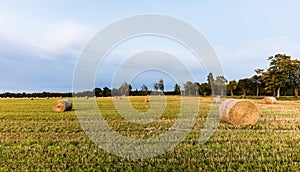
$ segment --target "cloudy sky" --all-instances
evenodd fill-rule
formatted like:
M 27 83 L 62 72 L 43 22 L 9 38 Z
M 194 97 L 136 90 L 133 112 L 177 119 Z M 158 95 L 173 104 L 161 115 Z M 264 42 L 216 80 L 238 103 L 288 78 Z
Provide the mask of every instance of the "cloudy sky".
M 241 1 L 237 0 L 221 1 L 210 0 L 198 1 L 158 1 L 154 0 L 144 1 L 89 1 L 53 0 L 49 1 L 29 0 L 20 1 L 10 0 L 0 0 L 0 59 L 1 63 L 0 72 L 0 92 L 29 92 L 50 91 L 59 92 L 72 91 L 73 72 L 77 61 L 83 49 L 94 36 L 104 28 L 117 21 L 126 17 L 144 14 L 160 14 L 175 17 L 188 23 L 201 32 L 213 47 L 223 67 L 224 74 L 228 80 L 239 79 L 253 76 L 255 68 L 266 68 L 268 64 L 267 57 L 279 53 L 285 53 L 299 59 L 300 55 L 300 25 L 299 21 L 300 13 L 300 0 L 291 0 Z M 171 41 L 160 38 L 144 37 L 126 42 L 115 49 L 99 69 L 95 83 L 99 87 L 110 86 L 113 73 L 111 69 L 116 70 L 124 60 L 125 56 L 137 54 L 142 51 L 158 49 L 172 53 L 177 52 L 176 56 L 185 56 L 185 63 L 194 73 L 197 82 L 205 82 L 207 74 L 203 67 L 182 51 Z M 140 73 L 132 80 L 134 88 L 140 89 L 143 76 L 151 79 L 150 83 L 146 83 L 151 90 L 154 79 L 160 77 L 167 80 L 169 76 L 155 71 L 151 75 L 147 70 L 144 75 Z

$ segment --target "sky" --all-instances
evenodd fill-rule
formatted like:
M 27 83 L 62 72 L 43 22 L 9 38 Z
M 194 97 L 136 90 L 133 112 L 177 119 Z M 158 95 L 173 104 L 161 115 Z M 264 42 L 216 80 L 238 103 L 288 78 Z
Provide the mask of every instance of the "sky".
M 44 91 L 55 92 L 67 92 L 72 91 L 73 74 L 80 55 L 91 39 L 102 30 L 111 24 L 127 17 L 145 14 L 158 14 L 171 16 L 184 21 L 198 30 L 208 41 L 215 51 L 222 66 L 225 77 L 229 80 L 237 80 L 255 75 L 254 69 L 268 67 L 267 58 L 278 53 L 283 53 L 299 59 L 300 55 L 300 25 L 299 21 L 300 11 L 300 1 L 296 0 L 269 0 L 261 1 L 257 0 L 247 1 L 232 0 L 224 1 L 209 0 L 193 1 L 173 1 L 169 0 L 161 1 L 156 0 L 132 1 L 127 0 L 121 1 L 95 1 L 47 0 L 43 1 L 35 0 L 26 0 L 22 1 L 12 0 L 0 0 L 0 60 L 1 64 L 0 71 L 0 92 L 40 92 Z M 106 86 L 110 87 L 115 73 L 130 57 L 148 50 L 156 50 L 168 52 L 176 57 L 192 71 L 195 82 L 206 82 L 208 72 L 202 64 L 198 62 L 188 50 L 173 40 L 155 36 L 145 36 L 125 41 L 110 52 L 105 59 L 99 66 L 95 80 L 95 86 L 102 88 Z M 149 70 L 136 74 L 131 80 L 134 89 L 140 89 L 143 82 L 152 90 L 154 80 L 164 79 L 166 84 L 166 90 L 172 90 L 176 79 L 159 70 Z M 173 66 L 164 61 L 165 65 Z

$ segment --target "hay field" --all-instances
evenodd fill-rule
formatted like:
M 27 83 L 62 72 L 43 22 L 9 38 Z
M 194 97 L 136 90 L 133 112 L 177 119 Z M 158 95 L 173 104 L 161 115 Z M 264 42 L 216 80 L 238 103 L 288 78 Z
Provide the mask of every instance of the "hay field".
M 52 104 L 56 99 L 7 99 L 1 98 L 0 103 L 0 171 L 8 171 L 12 170 L 23 171 L 27 170 L 32 171 L 42 170 L 51 171 L 80 171 L 84 170 L 109 171 L 118 171 L 122 170 L 133 171 L 197 171 L 228 170 L 235 171 L 239 170 L 246 171 L 300 171 L 300 102 L 294 101 L 279 101 L 275 104 L 262 104 L 261 100 L 250 100 L 256 103 L 260 114 L 260 119 L 255 125 L 237 128 L 222 121 L 218 128 L 209 140 L 204 144 L 199 143 L 200 132 L 210 107 L 211 98 L 201 98 L 200 109 L 197 121 L 192 131 L 183 142 L 170 151 L 157 157 L 144 160 L 133 160 L 117 157 L 106 152 L 90 141 L 81 128 L 74 110 L 61 113 L 52 112 Z M 111 98 L 97 98 L 97 102 L 109 124 L 117 131 L 129 137 L 151 137 L 162 133 L 170 127 L 174 122 L 180 109 L 179 97 L 171 96 L 166 98 L 168 103 L 162 119 L 145 126 L 131 125 L 118 115 Z M 131 97 L 132 104 L 140 112 L 146 111 L 151 107 L 143 101 L 144 97 Z

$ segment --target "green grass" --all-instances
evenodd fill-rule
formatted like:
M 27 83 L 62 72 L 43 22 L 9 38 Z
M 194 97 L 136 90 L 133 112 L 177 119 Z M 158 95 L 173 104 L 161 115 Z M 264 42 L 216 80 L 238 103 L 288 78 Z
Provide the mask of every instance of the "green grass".
M 57 99 L 1 99 L 0 100 L 0 171 L 23 171 L 27 170 L 32 171 L 101 171 L 209 171 L 215 170 L 220 171 L 300 171 L 300 101 L 279 101 L 274 105 L 262 105 L 259 100 L 253 100 L 259 108 L 260 118 L 256 125 L 239 128 L 222 122 L 209 140 L 203 144 L 199 144 L 200 131 L 206 119 L 210 104 L 210 98 L 201 98 L 200 109 L 197 121 L 191 133 L 182 142 L 167 153 L 145 160 L 134 160 L 118 157 L 106 152 L 91 141 L 84 133 L 78 121 L 74 110 L 62 113 L 52 113 L 52 104 Z M 154 137 L 165 132 L 175 121 L 180 110 L 180 102 L 178 97 L 171 96 L 167 98 L 168 105 L 161 119 L 149 124 L 136 124 L 130 123 L 122 118 L 115 109 L 111 98 L 98 98 L 97 103 L 109 125 L 125 136 L 135 138 L 145 138 Z M 146 112 L 150 107 L 148 103 L 143 103 L 143 97 L 131 97 L 131 103 L 140 112 Z

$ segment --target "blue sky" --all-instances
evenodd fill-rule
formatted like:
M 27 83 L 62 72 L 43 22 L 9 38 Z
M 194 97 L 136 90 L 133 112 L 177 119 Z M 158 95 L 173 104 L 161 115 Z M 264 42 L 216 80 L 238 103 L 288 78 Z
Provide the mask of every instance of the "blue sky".
M 13 0 L 7 1 L 2 0 L 0 7 L 0 57 L 1 63 L 0 92 L 34 92 L 47 91 L 60 92 L 71 91 L 74 67 L 81 52 L 90 39 L 98 32 L 108 25 L 125 17 L 148 13 L 162 14 L 172 16 L 185 21 L 200 31 L 208 40 L 216 52 L 223 67 L 225 76 L 228 80 L 239 79 L 253 76 L 255 68 L 266 68 L 268 64 L 267 57 L 279 53 L 285 53 L 299 59 L 300 53 L 300 25 L 299 21 L 300 11 L 300 0 L 289 0 L 285 1 L 275 0 L 258 1 L 260 0 L 246 1 L 233 0 L 225 1 L 208 0 L 200 1 L 129 1 L 73 1 L 69 0 L 61 1 L 56 0 L 46 1 L 31 0 L 17 1 Z M 100 71 L 94 85 L 101 87 L 109 86 L 111 77 L 108 71 Z M 206 82 L 206 74 L 200 64 L 198 70 L 193 70 L 197 81 Z M 105 62 L 106 67 L 118 65 L 119 52 L 115 52 L 111 60 Z M 155 49 L 157 40 L 150 38 L 143 38 L 139 42 L 148 41 L 147 47 L 151 47 Z M 121 52 L 125 50 L 131 51 L 130 46 L 140 44 L 134 41 L 120 48 Z M 172 52 L 172 48 L 177 49 L 170 41 L 160 41 L 159 45 L 168 44 L 168 50 Z M 141 79 L 136 77 L 134 87 L 140 89 Z M 153 81 L 146 83 L 151 90 Z M 194 63 L 187 60 L 187 63 Z M 168 88 L 172 89 L 172 84 Z

